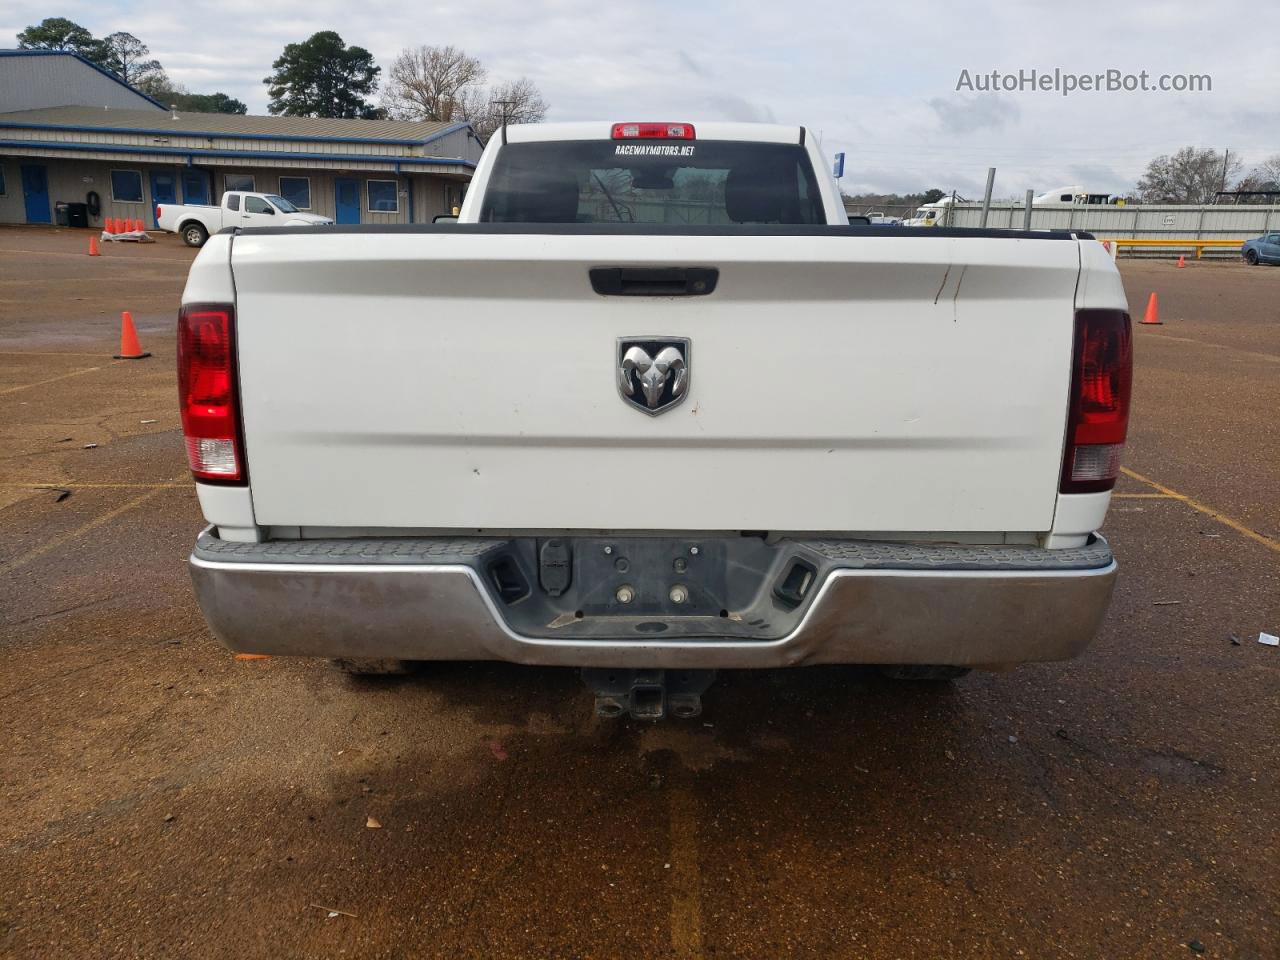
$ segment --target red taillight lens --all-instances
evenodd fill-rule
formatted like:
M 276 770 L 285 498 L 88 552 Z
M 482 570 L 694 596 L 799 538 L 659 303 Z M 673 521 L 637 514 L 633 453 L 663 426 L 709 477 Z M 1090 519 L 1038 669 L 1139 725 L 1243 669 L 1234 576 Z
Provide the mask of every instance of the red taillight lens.
M 660 123 L 638 122 L 636 123 L 615 123 L 612 128 L 612 139 L 666 139 L 689 140 L 697 139 L 692 125 L 684 123 Z
M 194 477 L 200 481 L 244 485 L 245 477 L 241 452 L 241 436 L 237 399 L 235 367 L 234 308 L 228 304 L 190 304 L 180 308 L 178 329 L 178 366 L 179 400 L 189 462 Z
M 155 209 L 155 216 L 157 223 L 160 218 L 161 214 L 161 205 L 157 205 Z
M 1112 489 L 1118 475 L 1120 453 L 1126 438 L 1132 381 L 1132 341 L 1130 316 L 1121 310 L 1089 309 L 1076 312 L 1073 363 L 1067 439 L 1060 489 L 1064 493 L 1098 492 Z

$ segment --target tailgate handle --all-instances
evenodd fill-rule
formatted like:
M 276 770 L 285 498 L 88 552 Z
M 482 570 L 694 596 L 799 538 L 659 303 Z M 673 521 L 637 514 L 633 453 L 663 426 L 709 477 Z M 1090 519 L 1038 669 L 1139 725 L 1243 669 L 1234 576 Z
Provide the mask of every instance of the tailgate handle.
M 590 269 L 589 273 L 593 290 L 598 294 L 606 296 L 700 296 L 710 294 L 715 290 L 718 280 L 718 268 L 672 267 L 598 267 Z

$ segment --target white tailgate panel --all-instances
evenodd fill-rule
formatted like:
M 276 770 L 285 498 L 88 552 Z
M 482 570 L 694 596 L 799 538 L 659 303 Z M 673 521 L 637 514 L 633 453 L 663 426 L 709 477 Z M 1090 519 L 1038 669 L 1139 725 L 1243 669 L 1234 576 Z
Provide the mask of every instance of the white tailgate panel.
M 377 527 L 915 531 L 1047 531 L 1052 524 L 1062 447 L 1079 253 L 1072 241 L 932 237 L 713 237 L 397 234 L 342 235 L 318 231 L 312 235 L 240 236 L 233 241 L 240 365 L 250 481 L 256 518 L 262 524 Z M 690 394 L 679 407 L 652 418 L 625 405 L 616 387 L 616 339 L 648 335 L 690 337 Z M 712 296 L 682 298 L 602 297 L 590 290 L 588 267 L 630 265 L 718 266 L 720 286 Z

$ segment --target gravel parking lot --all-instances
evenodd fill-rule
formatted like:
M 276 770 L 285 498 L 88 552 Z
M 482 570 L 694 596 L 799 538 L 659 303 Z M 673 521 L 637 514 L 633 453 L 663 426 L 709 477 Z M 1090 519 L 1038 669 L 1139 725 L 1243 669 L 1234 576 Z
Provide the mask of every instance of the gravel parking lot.
M 314 661 L 236 660 L 209 635 L 192 598 L 184 562 L 202 521 L 185 467 L 175 399 L 173 321 L 192 252 L 171 237 L 86 257 L 84 231 L 0 227 L 0 721 L 0 955 L 7 957 L 1175 957 L 1280 957 L 1280 739 L 1280 649 L 1258 644 L 1258 632 L 1280 633 L 1280 269 L 1220 263 L 1121 262 L 1134 319 L 1158 290 L 1164 326 L 1137 328 L 1136 396 L 1126 469 L 1106 527 L 1123 569 L 1106 629 L 1081 660 L 971 676 L 945 689 L 895 684 L 855 667 L 721 674 L 699 720 L 648 726 L 592 718 L 590 696 L 572 671 L 475 664 L 431 665 L 408 677 L 355 682 Z M 131 310 L 150 360 L 115 362 L 120 310 Z

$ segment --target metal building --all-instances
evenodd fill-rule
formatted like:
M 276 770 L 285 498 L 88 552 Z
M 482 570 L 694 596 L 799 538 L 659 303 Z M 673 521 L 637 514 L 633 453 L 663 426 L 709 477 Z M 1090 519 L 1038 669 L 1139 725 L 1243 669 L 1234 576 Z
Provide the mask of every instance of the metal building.
M 105 108 L 161 111 L 165 106 L 130 86 L 108 71 L 69 51 L 35 50 L 0 50 L 0 111 L 17 111 L 69 104 L 79 104 Z
M 87 204 L 90 226 L 99 226 L 105 218 L 138 219 L 153 227 L 157 203 L 217 203 L 226 190 L 254 190 L 282 195 L 302 209 L 332 217 L 340 223 L 424 223 L 458 205 L 483 147 L 469 124 L 185 113 L 168 110 L 72 53 L 0 51 L 0 223 L 53 223 L 59 203 Z M 37 94 L 49 64 L 61 62 L 59 80 L 47 84 L 43 98 Z M 63 104 L 31 103 L 39 100 L 62 99 Z

